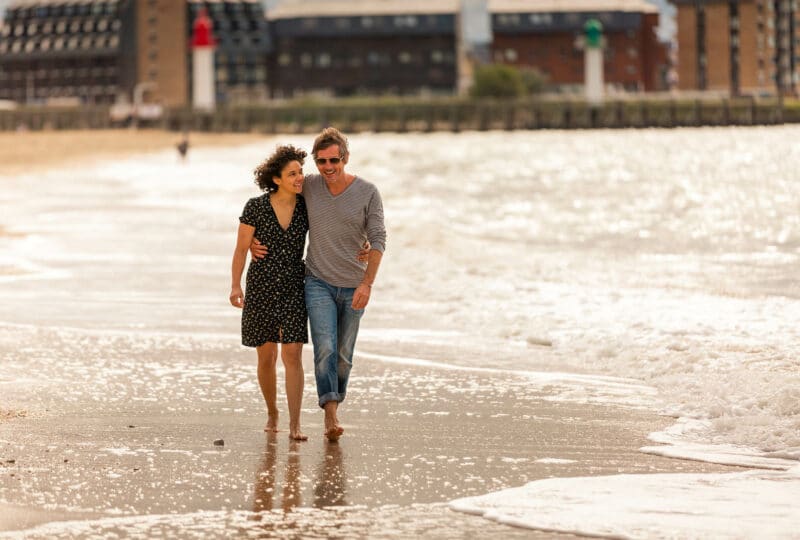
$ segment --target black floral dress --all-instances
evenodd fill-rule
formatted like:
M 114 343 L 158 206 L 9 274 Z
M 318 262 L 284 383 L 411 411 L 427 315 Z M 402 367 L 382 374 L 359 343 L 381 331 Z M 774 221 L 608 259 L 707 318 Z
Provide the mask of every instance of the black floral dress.
M 242 345 L 256 347 L 268 342 L 281 343 L 308 342 L 307 314 L 304 297 L 304 283 L 305 267 L 303 258 L 306 235 L 309 227 L 306 205 L 303 197 L 299 195 L 289 227 L 286 231 L 281 227 L 270 202 L 269 193 L 249 200 L 244 207 L 240 222 L 255 227 L 254 237 L 267 247 L 269 253 L 262 259 L 252 259 L 247 271 L 244 305 L 242 316 Z

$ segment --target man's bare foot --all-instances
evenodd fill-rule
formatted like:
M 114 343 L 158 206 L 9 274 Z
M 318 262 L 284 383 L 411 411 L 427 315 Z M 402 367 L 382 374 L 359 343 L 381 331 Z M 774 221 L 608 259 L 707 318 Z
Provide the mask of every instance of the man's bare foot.
M 274 413 L 268 413 L 268 418 L 267 423 L 264 429 L 265 432 L 278 433 L 278 413 L 277 411 Z
M 342 427 L 338 425 L 334 425 L 326 430 L 325 435 L 330 442 L 337 442 L 342 435 L 344 431 Z

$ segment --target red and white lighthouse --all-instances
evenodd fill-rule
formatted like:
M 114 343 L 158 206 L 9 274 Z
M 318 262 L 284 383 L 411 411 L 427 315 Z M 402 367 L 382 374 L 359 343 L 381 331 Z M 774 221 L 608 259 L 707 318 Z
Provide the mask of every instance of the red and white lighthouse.
M 193 61 L 193 108 L 213 110 L 215 105 L 214 51 L 216 44 L 212 30 L 212 22 L 205 9 L 201 9 L 193 23 L 193 28 L 191 44 Z

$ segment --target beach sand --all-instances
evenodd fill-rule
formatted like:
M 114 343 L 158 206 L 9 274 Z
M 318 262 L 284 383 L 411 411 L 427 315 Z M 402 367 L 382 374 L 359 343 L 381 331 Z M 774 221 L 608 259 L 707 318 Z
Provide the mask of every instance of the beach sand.
M 52 168 L 69 163 L 85 163 L 89 160 L 97 160 L 174 148 L 182 137 L 182 133 L 148 129 L 116 129 L 112 130 L 78 131 L 42 131 L 0 132 L 0 175 L 12 175 Z M 189 134 L 190 149 L 202 146 L 225 146 L 243 144 L 263 139 L 263 135 L 253 134 L 223 134 L 194 132 Z
M 302 443 L 290 442 L 286 431 L 271 436 L 262 431 L 265 419 L 256 386 L 252 351 L 224 352 L 188 340 L 183 347 L 138 350 L 130 354 L 137 373 L 111 374 L 74 355 L 59 366 L 59 375 L 44 388 L 13 388 L 10 397 L 30 411 L 29 417 L 9 420 L 0 425 L 0 531 L 25 531 L 25 538 L 66 538 L 84 535 L 157 536 L 180 538 L 255 536 L 302 538 L 551 538 L 555 535 L 514 528 L 449 510 L 447 502 L 460 497 L 478 495 L 544 478 L 632 473 L 720 471 L 737 469 L 643 454 L 636 449 L 649 443 L 645 434 L 670 424 L 671 419 L 632 409 L 552 401 L 548 389 L 534 386 L 526 377 L 513 374 L 490 375 L 477 386 L 471 374 L 450 370 L 388 364 L 357 357 L 348 398 L 340 410 L 346 432 L 338 444 L 327 443 L 322 434 L 322 412 L 315 406 L 310 351 L 305 349 L 306 387 L 302 426 L 311 439 Z M 58 339 L 39 329 L 31 338 L 58 344 Z M 172 365 L 180 366 L 180 376 L 159 384 Z M 278 397 L 284 429 L 288 420 L 282 395 Z M 45 366 L 33 361 L 27 369 L 34 373 Z M 108 390 L 124 388 L 121 395 Z

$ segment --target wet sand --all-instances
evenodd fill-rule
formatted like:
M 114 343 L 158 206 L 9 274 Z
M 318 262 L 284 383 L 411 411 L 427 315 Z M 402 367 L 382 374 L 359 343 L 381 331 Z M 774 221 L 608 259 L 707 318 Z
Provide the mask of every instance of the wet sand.
M 139 130 L 125 129 L 113 130 L 69 131 L 44 131 L 0 132 L 0 175 L 11 175 L 27 173 L 77 163 L 86 164 L 87 160 L 98 160 L 134 154 L 173 149 L 182 137 L 181 133 L 147 129 Z M 253 134 L 222 134 L 193 132 L 189 135 L 190 149 L 205 146 L 223 146 L 243 144 L 263 139 L 263 135 Z
M 348 399 L 340 411 L 346 433 L 338 444 L 327 443 L 322 435 L 322 413 L 314 406 L 309 351 L 305 350 L 306 386 L 303 421 L 309 442 L 290 442 L 286 431 L 271 436 L 262 431 L 265 419 L 255 384 L 251 351 L 227 352 L 190 342 L 195 362 L 167 385 L 158 385 L 159 372 L 172 362 L 184 367 L 185 352 L 168 349 L 141 351 L 131 362 L 151 365 L 133 373 L 113 375 L 76 357 L 60 367 L 58 381 L 29 391 L 13 386 L 12 401 L 25 404 L 30 415 L 0 423 L 0 531 L 25 531 L 25 538 L 64 538 L 83 535 L 163 535 L 176 538 L 255 536 L 321 538 L 475 538 L 528 538 L 539 534 L 452 511 L 445 504 L 455 498 L 477 495 L 548 477 L 640 473 L 734 470 L 709 464 L 667 459 L 638 452 L 647 433 L 668 425 L 672 420 L 641 411 L 606 406 L 551 402 L 546 388 L 535 388 L 525 376 L 493 375 L 476 384 L 470 373 L 381 363 L 357 358 Z M 282 396 L 279 401 L 284 429 L 288 418 Z M 124 396 L 103 393 L 126 385 Z M 28 369 L 44 369 L 36 361 Z

